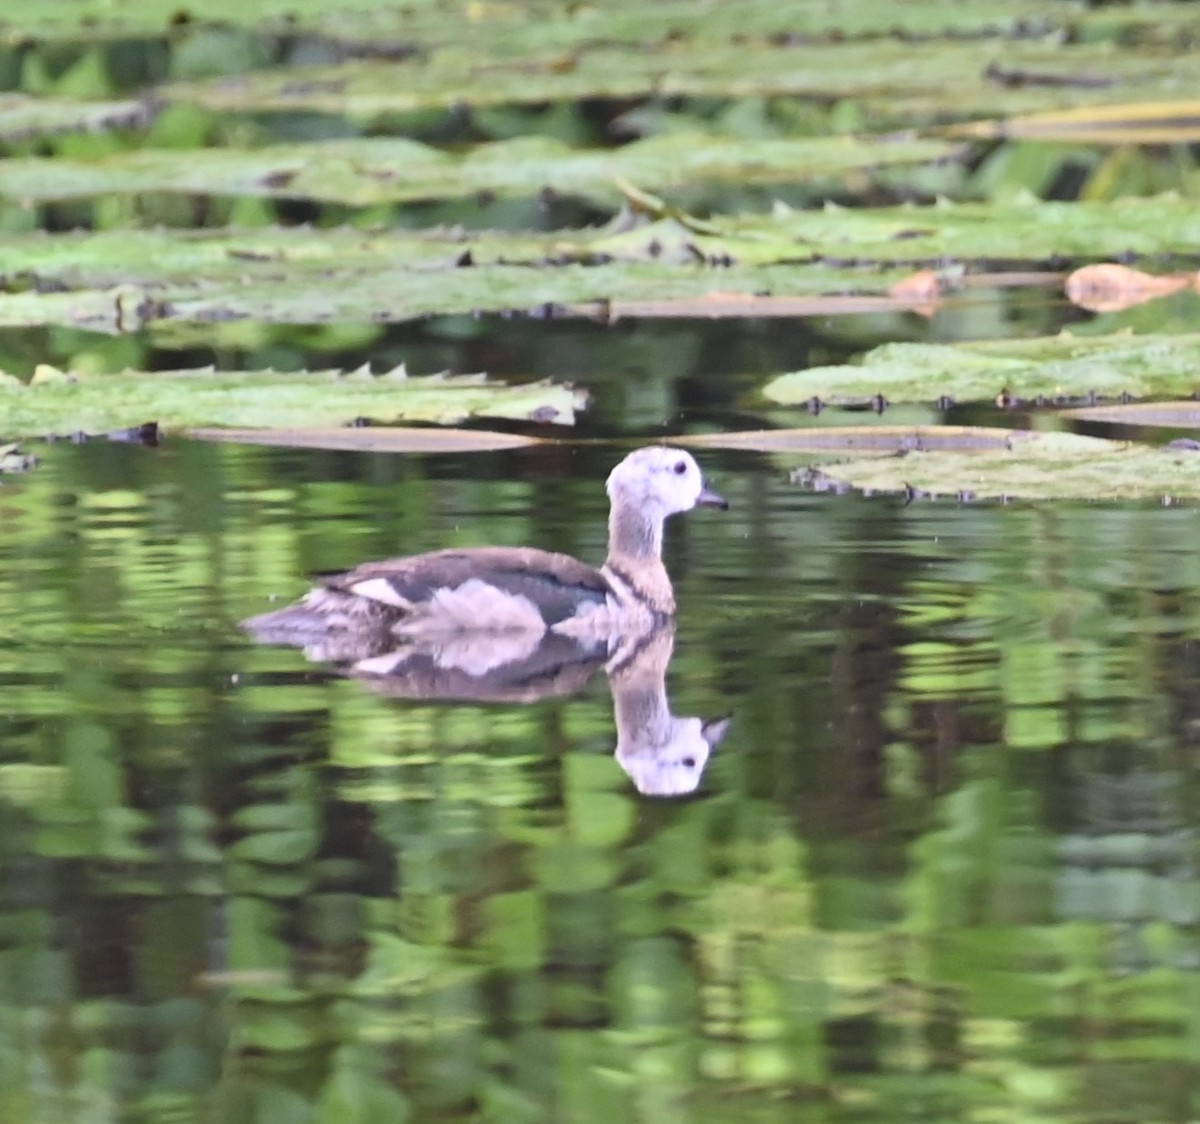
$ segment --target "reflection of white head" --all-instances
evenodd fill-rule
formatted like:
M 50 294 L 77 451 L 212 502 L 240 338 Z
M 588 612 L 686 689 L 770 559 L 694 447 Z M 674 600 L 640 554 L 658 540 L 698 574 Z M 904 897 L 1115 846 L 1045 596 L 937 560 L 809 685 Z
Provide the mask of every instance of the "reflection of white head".
M 610 473 L 606 487 L 611 502 L 615 505 L 623 503 L 652 517 L 665 518 L 672 514 L 688 511 L 699 504 L 725 507 L 725 501 L 708 487 L 698 465 L 690 454 L 682 450 L 661 446 L 653 446 L 639 449 L 625 457 Z
M 639 743 L 635 736 L 627 739 L 619 735 L 616 751 L 617 760 L 642 794 L 657 796 L 687 795 L 696 789 L 711 751 L 725 735 L 731 720 L 727 718 L 706 722 L 697 717 L 676 718 L 671 717 L 664 742 Z M 628 731 L 636 735 L 639 731 Z

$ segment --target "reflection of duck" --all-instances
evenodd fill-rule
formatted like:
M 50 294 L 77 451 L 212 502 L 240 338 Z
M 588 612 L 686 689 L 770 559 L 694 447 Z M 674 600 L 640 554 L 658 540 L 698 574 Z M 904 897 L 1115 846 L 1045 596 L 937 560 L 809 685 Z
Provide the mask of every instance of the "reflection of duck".
M 696 717 L 677 717 L 671 712 L 664 680 L 673 651 L 674 631 L 669 625 L 649 636 L 630 660 L 616 666 L 610 664 L 609 673 L 617 732 L 616 758 L 642 794 L 657 796 L 685 795 L 696 789 L 711 750 L 722 740 L 732 719 L 728 717 L 706 721 Z
M 701 505 L 727 507 L 725 501 L 708 487 L 693 457 L 682 451 L 657 445 L 632 452 L 613 469 L 606 484 L 610 502 L 608 557 L 599 570 L 566 555 L 527 548 L 488 547 L 448 550 L 366 564 L 344 573 L 328 576 L 298 604 L 245 621 L 243 626 L 265 642 L 309 644 L 334 634 L 365 634 L 413 638 L 485 633 L 527 636 L 534 646 L 546 632 L 612 646 L 623 637 L 651 629 L 674 614 L 675 604 L 671 584 L 661 558 L 663 523 L 668 516 Z
M 548 631 L 539 637 L 498 633 L 460 633 L 442 637 L 390 638 L 390 651 L 377 646 L 378 637 L 367 637 L 357 652 L 351 648 L 349 635 L 340 642 L 336 654 L 311 644 L 306 650 L 311 659 L 336 659 L 343 674 L 362 682 L 378 693 L 395 698 L 490 703 L 525 703 L 578 692 L 602 666 L 608 672 L 617 736 L 615 757 L 641 793 L 656 796 L 684 795 L 696 789 L 710 753 L 728 730 L 729 717 L 708 721 L 695 717 L 675 717 L 666 694 L 666 674 L 673 651 L 674 625 L 670 620 L 648 631 L 620 638 L 613 655 L 602 641 L 586 643 Z
M 428 638 L 408 642 L 388 653 L 370 655 L 342 669 L 348 674 L 367 683 L 374 690 L 393 697 L 489 702 L 528 702 L 578 691 L 603 664 L 607 670 L 617 733 L 616 758 L 642 794 L 657 796 L 684 795 L 695 790 L 711 751 L 725 735 L 731 718 L 706 721 L 696 717 L 676 717 L 671 711 L 666 689 L 666 675 L 673 652 L 674 626 L 670 622 L 624 641 L 606 663 L 604 645 L 583 645 L 549 632 L 527 649 L 514 649 L 505 637 L 485 634 L 431 643 Z

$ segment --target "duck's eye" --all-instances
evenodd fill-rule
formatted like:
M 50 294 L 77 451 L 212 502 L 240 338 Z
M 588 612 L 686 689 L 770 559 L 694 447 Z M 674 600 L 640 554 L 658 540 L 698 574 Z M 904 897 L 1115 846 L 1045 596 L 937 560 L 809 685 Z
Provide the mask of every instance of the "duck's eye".
M 673 468 L 674 473 L 678 475 L 682 475 L 686 473 L 687 469 L 687 464 L 683 461 L 677 461 Z

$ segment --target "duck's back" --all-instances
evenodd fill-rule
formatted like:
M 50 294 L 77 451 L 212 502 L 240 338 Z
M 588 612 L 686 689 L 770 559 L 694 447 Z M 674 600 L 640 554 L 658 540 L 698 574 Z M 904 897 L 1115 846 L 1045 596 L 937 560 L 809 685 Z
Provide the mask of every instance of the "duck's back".
M 533 608 L 546 628 L 577 614 L 581 608 L 603 604 L 612 590 L 602 572 L 568 555 L 529 548 L 485 547 L 443 550 L 420 555 L 364 564 L 349 571 L 324 578 L 323 588 L 366 598 L 405 614 L 437 611 L 438 606 L 447 606 L 456 594 L 470 602 L 471 611 L 496 620 L 501 628 L 507 615 L 515 612 L 513 627 L 519 626 L 519 614 Z M 488 627 L 484 620 L 475 618 L 475 627 Z
M 385 630 L 417 635 L 447 631 L 540 632 L 606 603 L 612 591 L 602 572 L 570 556 L 529 548 L 485 547 L 446 550 L 364 564 L 346 572 L 327 575 L 299 604 L 242 623 L 262 639 L 289 642 L 331 631 L 367 632 Z

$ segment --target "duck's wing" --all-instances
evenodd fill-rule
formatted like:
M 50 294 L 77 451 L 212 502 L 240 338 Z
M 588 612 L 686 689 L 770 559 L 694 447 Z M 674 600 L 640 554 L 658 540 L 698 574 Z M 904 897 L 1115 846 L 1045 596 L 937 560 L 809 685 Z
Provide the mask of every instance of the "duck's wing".
M 444 550 L 413 556 L 368 563 L 349 571 L 322 578 L 323 588 L 351 594 L 407 612 L 420 609 L 469 583 L 485 599 L 489 590 L 494 590 L 497 599 L 522 597 L 535 607 L 547 628 L 575 614 L 583 605 L 603 603 L 612 590 L 602 572 L 568 555 L 530 548 L 486 547 Z

